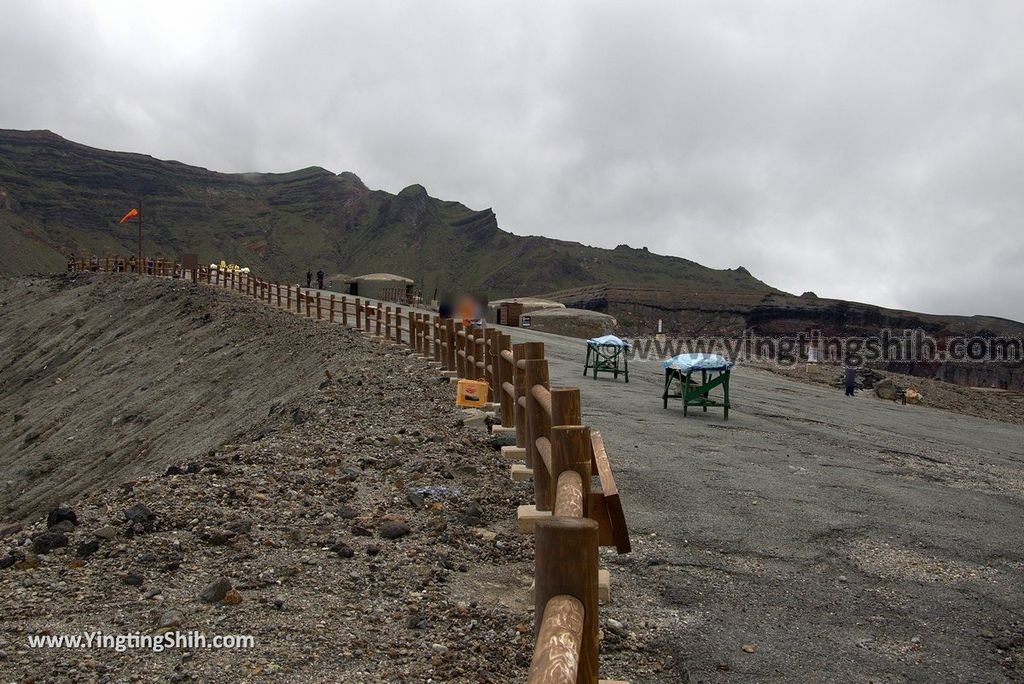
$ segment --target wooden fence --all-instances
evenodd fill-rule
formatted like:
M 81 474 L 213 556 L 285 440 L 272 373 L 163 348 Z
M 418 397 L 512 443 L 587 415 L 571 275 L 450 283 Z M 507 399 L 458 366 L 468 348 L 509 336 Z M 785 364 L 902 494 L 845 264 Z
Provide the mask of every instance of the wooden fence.
M 505 459 L 523 458 L 532 475 L 535 504 L 519 508 L 519 527 L 535 533 L 535 647 L 529 675 L 530 684 L 594 684 L 598 683 L 599 577 L 599 546 L 609 546 L 624 554 L 632 549 L 623 510 L 601 434 L 582 424 L 579 388 L 551 388 L 543 342 L 512 343 L 511 336 L 493 328 L 464 327 L 463 322 L 368 301 L 259 279 L 248 274 L 201 266 L 196 273 L 183 274 L 178 263 L 153 260 L 152 274 L 186 278 L 228 289 L 305 317 L 340 323 L 396 345 L 405 345 L 453 379 L 484 380 L 494 401 L 490 407 L 500 416 L 501 430 L 515 433 L 516 446 L 502 448 Z M 132 260 L 117 257 L 101 259 L 99 265 L 77 262 L 73 270 L 123 271 Z M 592 477 L 598 477 L 599 487 L 592 487 Z

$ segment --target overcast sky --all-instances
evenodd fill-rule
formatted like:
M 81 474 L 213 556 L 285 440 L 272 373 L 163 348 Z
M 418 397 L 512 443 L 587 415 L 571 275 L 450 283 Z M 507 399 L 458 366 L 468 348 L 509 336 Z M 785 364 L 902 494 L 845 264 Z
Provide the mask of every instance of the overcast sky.
M 0 0 L 0 128 L 46 128 L 90 146 L 151 154 L 221 171 L 284 171 L 312 165 L 358 174 L 368 186 L 393 191 L 421 182 L 433 196 L 496 211 L 501 228 L 520 235 L 539 234 L 608 247 L 626 243 L 724 268 L 741 265 L 777 288 L 931 312 L 1000 315 L 1024 321 L 1024 2 L 885 1 L 516 2 L 160 2 Z

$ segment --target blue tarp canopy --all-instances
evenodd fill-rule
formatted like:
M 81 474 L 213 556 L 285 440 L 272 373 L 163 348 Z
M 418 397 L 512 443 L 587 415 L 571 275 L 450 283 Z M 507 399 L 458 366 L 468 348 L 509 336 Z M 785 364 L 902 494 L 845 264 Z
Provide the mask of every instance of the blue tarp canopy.
M 684 353 L 671 358 L 663 362 L 662 366 L 666 369 L 675 369 L 683 371 L 700 370 L 727 370 L 732 368 L 734 364 L 723 356 L 717 354 L 699 353 Z
M 610 346 L 626 348 L 630 348 L 630 345 L 614 335 L 606 335 L 601 337 L 591 338 L 587 340 L 588 344 L 592 346 Z

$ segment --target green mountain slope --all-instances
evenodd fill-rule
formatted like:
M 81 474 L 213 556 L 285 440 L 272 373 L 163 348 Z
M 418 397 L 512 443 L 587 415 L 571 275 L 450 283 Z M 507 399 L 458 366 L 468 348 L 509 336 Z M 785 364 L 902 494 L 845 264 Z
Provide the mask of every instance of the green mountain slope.
M 198 251 L 203 261 L 227 259 L 279 280 L 297 282 L 308 268 L 334 273 L 395 272 L 414 278 L 424 292 L 470 289 L 493 297 L 530 294 L 609 282 L 636 282 L 693 286 L 716 291 L 774 291 L 743 269 L 715 270 L 681 258 L 662 256 L 624 246 L 609 250 L 541 237 L 520 237 L 501 230 L 491 209 L 475 211 L 459 203 L 431 198 L 422 186 L 412 185 L 396 195 L 368 189 L 356 175 L 312 167 L 284 174 L 224 174 L 143 155 L 105 151 L 70 142 L 51 132 L 0 130 L 0 273 L 60 270 L 67 254 L 135 253 L 135 224 L 117 225 L 117 218 L 143 198 L 146 252 L 159 257 Z

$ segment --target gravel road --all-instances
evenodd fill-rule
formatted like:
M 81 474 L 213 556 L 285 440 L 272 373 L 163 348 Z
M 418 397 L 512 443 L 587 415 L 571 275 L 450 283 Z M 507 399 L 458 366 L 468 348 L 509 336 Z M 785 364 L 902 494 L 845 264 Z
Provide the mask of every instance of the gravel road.
M 678 652 L 691 681 L 1016 681 L 1024 677 L 1024 530 L 1024 431 L 1020 427 L 917 406 L 903 406 L 794 381 L 760 370 L 736 368 L 731 383 L 733 409 L 725 422 L 719 409 L 683 417 L 678 400 L 665 411 L 661 403 L 662 372 L 657 361 L 633 363 L 630 382 L 582 377 L 583 341 L 516 329 L 515 341 L 544 341 L 553 385 L 581 387 L 585 422 L 604 433 L 634 537 L 643 539 L 641 558 L 621 557 L 619 575 L 659 596 L 663 619 L 673 623 Z

